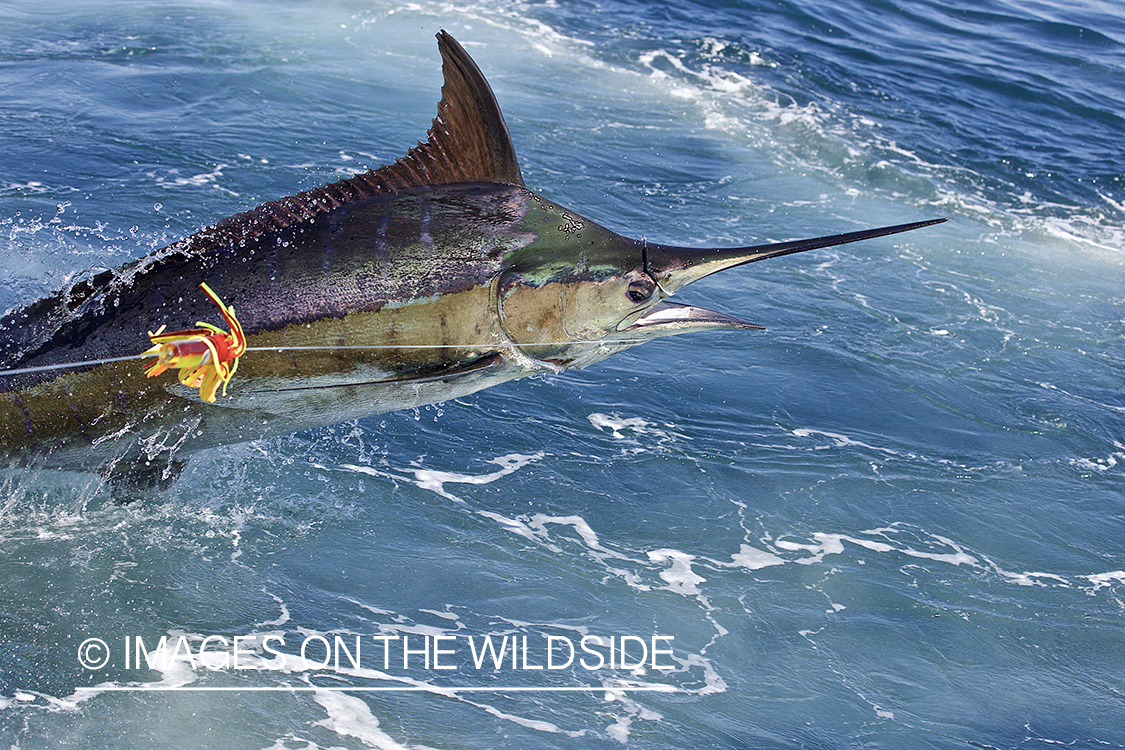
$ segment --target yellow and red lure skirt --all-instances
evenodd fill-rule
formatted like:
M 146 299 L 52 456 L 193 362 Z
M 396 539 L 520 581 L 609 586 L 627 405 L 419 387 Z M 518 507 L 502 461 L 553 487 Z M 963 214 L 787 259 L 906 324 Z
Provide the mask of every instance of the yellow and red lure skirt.
M 236 371 L 239 358 L 246 352 L 246 338 L 232 308 L 226 306 L 222 301 L 205 283 L 200 283 L 201 290 L 218 306 L 230 332 L 204 322 L 196 322 L 197 328 L 165 333 L 163 325 L 155 333 L 149 332 L 152 347 L 143 353 L 157 356 L 156 360 L 147 366 L 145 372 L 147 377 L 155 377 L 170 369 L 179 369 L 179 382 L 190 388 L 199 389 L 200 399 L 214 404 L 219 385 L 223 385 L 223 392 Z

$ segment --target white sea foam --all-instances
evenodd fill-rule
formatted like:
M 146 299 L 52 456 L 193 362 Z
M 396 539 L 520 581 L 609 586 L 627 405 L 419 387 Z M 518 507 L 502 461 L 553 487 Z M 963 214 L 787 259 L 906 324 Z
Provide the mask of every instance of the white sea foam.
M 530 455 L 516 454 L 509 454 L 492 459 L 488 462 L 501 466 L 499 470 L 488 474 L 476 475 L 421 469 L 414 470 L 417 485 L 421 488 L 430 490 L 440 495 L 455 500 L 460 499 L 444 491 L 444 484 L 449 483 L 476 485 L 489 484 L 513 473 L 523 467 L 544 457 L 544 452 Z
M 1010 571 L 984 555 L 974 554 L 955 541 L 943 535 L 926 533 L 904 524 L 894 524 L 864 531 L 862 535 L 816 532 L 810 534 L 810 542 L 783 537 L 766 543 L 769 552 L 744 544 L 731 558 L 731 563 L 718 563 L 708 560 L 707 564 L 722 567 L 738 567 L 751 571 L 779 565 L 794 564 L 806 565 L 823 564 L 827 557 L 847 554 L 850 545 L 879 554 L 903 556 L 956 567 L 965 566 L 989 572 L 1010 583 L 1026 587 L 1036 586 L 1083 590 L 1092 595 L 1104 588 L 1125 582 L 1125 573 L 1117 571 L 1079 576 L 1070 576 L 1046 571 Z M 903 536 L 909 536 L 914 542 L 902 541 Z
M 262 750 L 320 750 L 320 746 L 316 743 L 306 738 L 300 737 L 291 733 L 287 733 L 281 737 L 277 738 L 272 745 Z M 293 743 L 305 743 L 303 747 L 293 747 Z
M 486 485 L 505 477 L 534 462 L 542 459 L 546 454 L 541 452 L 529 455 L 512 453 L 491 459 L 487 462 L 501 466 L 499 470 L 484 474 L 469 474 L 421 468 L 403 469 L 413 474 L 412 479 L 393 472 L 379 470 L 372 467 L 341 463 L 340 468 L 359 473 L 408 481 L 422 489 L 428 490 L 448 499 L 463 503 L 462 499 L 446 491 L 445 484 Z
M 267 590 L 263 589 L 263 593 L 265 593 L 278 603 L 280 611 L 279 617 L 274 620 L 254 624 L 254 628 L 269 627 L 279 627 L 289 622 L 291 618 L 289 611 L 284 600 Z
M 1108 587 L 1117 584 L 1125 585 L 1125 571 L 1111 571 L 1111 572 L 1089 575 L 1084 577 L 1093 585 L 1088 593 L 1094 594 L 1104 587 Z
M 594 427 L 601 429 L 609 429 L 615 439 L 622 440 L 627 439 L 626 430 L 636 434 L 650 434 L 663 435 L 662 431 L 655 429 L 655 424 L 640 417 L 623 418 L 594 412 L 588 415 L 588 419 Z
M 829 438 L 835 442 L 832 446 L 816 446 L 816 449 L 826 449 L 830 447 L 846 447 L 855 446 L 890 455 L 899 455 L 894 450 L 883 448 L 859 441 L 842 434 L 826 431 L 807 428 L 798 428 L 791 431 L 795 437 L 810 437 L 814 435 L 820 435 Z
M 488 704 L 470 700 L 463 700 L 463 702 L 476 707 L 497 718 L 526 728 L 545 733 L 566 735 L 572 737 L 581 737 L 587 733 L 583 731 L 565 731 L 555 723 L 540 719 L 530 718 L 516 715 L 509 712 L 502 711 L 494 706 Z
M 600 430 L 608 430 L 613 438 L 622 444 L 622 454 L 637 454 L 661 448 L 673 442 L 688 439 L 674 430 L 674 425 L 659 425 L 642 417 L 624 417 L 615 413 L 609 414 L 593 412 L 586 417 L 594 427 Z
M 623 744 L 627 744 L 634 720 L 639 719 L 649 721 L 662 721 L 664 717 L 660 713 L 645 706 L 633 699 L 626 693 L 608 686 L 605 696 L 605 702 L 620 705 L 624 710 L 624 714 L 616 715 L 614 723 L 606 727 L 607 734 L 612 738 Z
M 318 691 L 313 694 L 313 698 L 326 712 L 328 718 L 315 722 L 315 725 L 325 728 L 343 737 L 352 737 L 377 750 L 432 750 L 422 745 L 402 745 L 380 728 L 380 723 L 366 702 L 357 697 L 338 692 Z
M 756 570 L 767 567 L 786 564 L 786 560 L 776 554 L 758 549 L 747 544 L 742 544 L 739 552 L 732 555 L 732 565 L 750 570 Z
M 224 186 L 221 181 L 224 176 L 224 170 L 230 166 L 226 164 L 218 164 L 209 172 L 199 173 L 188 176 L 181 176 L 178 169 L 171 169 L 166 176 L 154 175 L 154 181 L 157 186 L 166 189 L 183 187 L 187 186 L 194 187 L 211 187 L 235 197 L 239 194 Z
M 659 573 L 660 578 L 668 583 L 668 590 L 685 595 L 696 595 L 700 593 L 697 585 L 706 582 L 706 578 L 699 575 L 694 572 L 691 565 L 695 556 L 671 549 L 664 549 L 648 551 L 649 560 L 659 564 L 669 563 L 669 567 Z
M 1069 459 L 1070 463 L 1086 471 L 1093 471 L 1101 473 L 1107 472 L 1118 466 L 1119 462 L 1125 462 L 1125 446 L 1118 441 L 1114 441 L 1114 446 L 1119 449 L 1111 452 L 1104 458 L 1097 457 L 1089 458 L 1081 458 Z

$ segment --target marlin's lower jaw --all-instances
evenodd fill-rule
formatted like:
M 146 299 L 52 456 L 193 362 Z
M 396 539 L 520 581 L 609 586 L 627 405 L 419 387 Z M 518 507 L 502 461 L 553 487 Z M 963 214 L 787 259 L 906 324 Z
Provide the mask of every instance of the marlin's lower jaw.
M 618 330 L 621 334 L 638 338 L 645 341 L 659 337 L 699 331 L 716 330 L 764 330 L 763 326 L 747 322 L 718 311 L 662 300 L 630 324 Z

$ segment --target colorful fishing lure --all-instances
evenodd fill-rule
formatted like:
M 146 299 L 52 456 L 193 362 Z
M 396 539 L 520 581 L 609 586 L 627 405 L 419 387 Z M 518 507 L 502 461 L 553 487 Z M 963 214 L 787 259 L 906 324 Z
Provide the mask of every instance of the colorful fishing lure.
M 229 328 L 229 332 L 205 322 L 196 322 L 198 328 L 164 333 L 165 326 L 148 334 L 153 346 L 143 354 L 154 355 L 158 358 L 145 369 L 146 377 L 155 377 L 170 369 L 179 369 L 179 382 L 188 387 L 198 389 L 202 401 L 215 403 L 218 388 L 221 383 L 225 395 L 227 385 L 236 371 L 239 358 L 246 352 L 246 338 L 232 308 L 226 306 L 222 301 L 204 282 L 199 287 L 219 308 Z

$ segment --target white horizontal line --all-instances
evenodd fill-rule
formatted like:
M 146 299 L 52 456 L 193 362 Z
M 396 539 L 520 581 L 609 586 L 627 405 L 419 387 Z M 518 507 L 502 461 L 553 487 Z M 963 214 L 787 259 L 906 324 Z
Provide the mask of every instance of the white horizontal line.
M 432 692 L 440 693 L 459 692 L 493 693 L 516 692 L 657 692 L 672 693 L 678 690 L 675 686 L 665 685 L 630 686 L 573 686 L 551 687 L 510 686 L 496 687 L 468 686 L 320 686 L 185 686 L 177 687 L 108 685 L 103 686 L 80 686 L 77 690 L 93 690 L 111 692 L 318 692 Z

